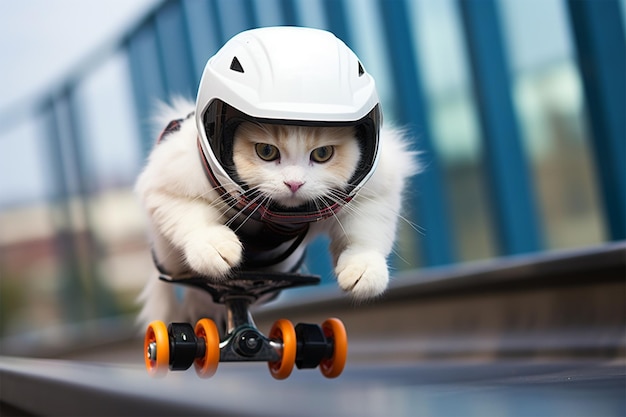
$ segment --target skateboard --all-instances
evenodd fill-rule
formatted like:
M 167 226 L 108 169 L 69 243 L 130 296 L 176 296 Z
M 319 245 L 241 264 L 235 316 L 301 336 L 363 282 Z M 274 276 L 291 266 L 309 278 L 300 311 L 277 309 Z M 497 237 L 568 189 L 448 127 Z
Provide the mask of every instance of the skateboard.
M 160 279 L 170 283 L 191 286 L 208 292 L 215 302 L 224 304 L 226 311 L 226 322 L 221 331 L 213 320 L 204 317 L 193 326 L 189 323 L 172 323 L 167 326 L 162 321 L 153 321 L 147 327 L 144 342 L 145 366 L 152 376 L 164 376 L 169 371 L 184 371 L 194 365 L 197 375 L 206 378 L 214 375 L 220 362 L 267 362 L 271 376 L 280 380 L 287 378 L 292 372 L 294 365 L 299 369 L 311 369 L 319 366 L 321 373 L 328 378 L 335 378 L 343 372 L 347 357 L 347 335 L 344 325 L 339 319 L 329 318 L 320 325 L 300 323 L 295 326 L 288 320 L 282 319 L 275 322 L 267 336 L 257 329 L 249 307 L 258 301 L 277 296 L 280 291 L 291 288 L 319 284 L 319 276 L 296 274 L 240 271 L 226 281 L 216 282 L 206 277 L 198 276 L 175 279 L 162 273 Z

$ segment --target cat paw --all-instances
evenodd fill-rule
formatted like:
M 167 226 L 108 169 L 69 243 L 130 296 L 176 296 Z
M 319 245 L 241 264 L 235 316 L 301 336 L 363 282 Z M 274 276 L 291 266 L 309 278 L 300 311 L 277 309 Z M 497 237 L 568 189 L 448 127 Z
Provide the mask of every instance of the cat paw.
M 232 268 L 241 263 L 243 246 L 236 235 L 232 230 L 225 226 L 217 226 L 194 233 L 190 238 L 185 247 L 185 253 L 186 261 L 191 269 L 201 274 L 220 279 L 228 275 Z
M 338 283 L 341 289 L 350 293 L 356 299 L 365 299 L 377 296 L 383 293 L 387 286 L 389 279 L 389 274 L 385 257 L 376 251 L 354 252 L 348 250 L 340 255 L 335 270 L 337 277 Z

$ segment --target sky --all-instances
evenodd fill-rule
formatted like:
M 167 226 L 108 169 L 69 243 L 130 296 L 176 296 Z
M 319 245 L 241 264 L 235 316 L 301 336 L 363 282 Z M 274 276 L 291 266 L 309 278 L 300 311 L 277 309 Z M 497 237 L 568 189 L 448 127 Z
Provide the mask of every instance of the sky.
M 0 64 L 0 83 L 2 90 L 0 97 L 0 180 L 0 207 L 37 199 L 49 194 L 50 182 L 50 168 L 42 154 L 39 126 L 28 119 L 22 119 L 20 109 L 23 105 L 50 91 L 73 70 L 108 45 L 118 40 L 121 35 L 161 0 L 90 0 L 22 0 L 18 1 L 0 0 L 0 54 L 3 58 Z M 85 83 L 85 93 L 99 94 L 102 99 L 96 104 L 101 106 L 113 100 L 114 79 L 119 77 L 122 62 L 113 59 L 92 75 L 93 81 Z M 116 148 L 109 139 L 107 147 L 101 145 L 101 153 L 95 153 L 102 159 Z M 120 160 L 138 158 L 131 151 L 119 156 Z M 116 135 L 111 140 L 125 141 L 131 133 Z M 120 105 L 108 106 L 112 113 L 123 111 Z M 97 170 L 98 164 L 97 159 L 93 165 Z M 99 92 L 94 91 L 99 83 Z M 96 120 L 95 125 L 104 124 Z
M 0 78 L 3 92 L 0 96 L 0 109 L 4 109 L 39 93 L 64 77 L 71 69 L 89 56 L 97 48 L 118 37 L 120 32 L 129 27 L 159 0 L 108 0 L 104 1 L 64 0 L 0 0 L 0 54 L 3 58 L 0 68 Z

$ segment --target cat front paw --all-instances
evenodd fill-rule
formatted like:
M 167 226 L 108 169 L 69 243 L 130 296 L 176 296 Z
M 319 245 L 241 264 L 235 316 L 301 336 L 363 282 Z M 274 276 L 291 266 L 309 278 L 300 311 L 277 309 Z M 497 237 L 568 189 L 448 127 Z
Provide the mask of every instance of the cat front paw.
M 338 283 L 341 289 L 350 293 L 356 299 L 365 299 L 377 296 L 383 293 L 387 286 L 389 279 L 389 274 L 385 257 L 377 251 L 353 251 L 347 250 L 340 255 L 335 270 L 337 277 Z
M 241 243 L 236 235 L 232 230 L 225 226 L 216 226 L 196 232 L 191 236 L 185 247 L 185 253 L 186 261 L 190 268 L 199 273 L 213 278 L 220 279 L 228 275 L 232 268 L 236 266 L 241 262 L 243 248 Z

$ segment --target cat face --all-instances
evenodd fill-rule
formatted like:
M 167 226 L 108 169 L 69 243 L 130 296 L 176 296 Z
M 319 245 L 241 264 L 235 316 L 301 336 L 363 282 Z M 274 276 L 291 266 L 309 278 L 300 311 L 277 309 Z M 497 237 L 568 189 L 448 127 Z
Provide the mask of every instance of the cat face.
M 317 204 L 319 209 L 323 208 L 322 199 L 339 200 L 356 170 L 360 157 L 360 150 L 353 127 L 311 127 L 265 124 L 245 122 L 238 127 L 234 137 L 233 152 L 233 160 L 239 179 L 246 183 L 250 189 L 257 191 L 269 202 L 288 208 L 292 208 L 311 203 Z

